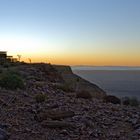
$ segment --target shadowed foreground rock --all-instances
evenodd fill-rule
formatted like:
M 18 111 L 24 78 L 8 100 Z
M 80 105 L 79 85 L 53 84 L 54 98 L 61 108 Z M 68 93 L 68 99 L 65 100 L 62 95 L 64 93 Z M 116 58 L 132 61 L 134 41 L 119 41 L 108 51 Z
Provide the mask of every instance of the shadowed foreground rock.
M 71 128 L 69 127 L 74 128 L 74 124 L 62 121 L 44 121 L 40 124 L 44 127 L 53 128 Z
M 61 110 L 57 111 L 58 110 L 54 111 L 46 111 L 45 113 L 41 113 L 37 115 L 37 119 L 40 121 L 47 120 L 49 118 L 51 118 L 53 120 L 58 120 L 72 117 L 76 114 L 72 111 L 59 111 Z
M 4 131 L 4 130 L 0 128 L 0 140 L 8 140 L 8 133 L 7 135 L 6 131 Z

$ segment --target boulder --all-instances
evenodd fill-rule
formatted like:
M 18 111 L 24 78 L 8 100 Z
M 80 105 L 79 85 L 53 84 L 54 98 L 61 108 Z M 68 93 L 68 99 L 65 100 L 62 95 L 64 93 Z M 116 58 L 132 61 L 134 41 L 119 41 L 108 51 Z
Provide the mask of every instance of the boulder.
M 8 140 L 8 133 L 7 135 L 6 131 L 4 131 L 4 130 L 0 128 L 0 140 Z
M 43 121 L 42 124 L 43 127 L 54 128 L 69 128 L 75 126 L 71 123 L 70 123 L 62 121 Z
M 46 120 L 47 118 L 51 118 L 53 120 L 58 120 L 66 118 L 72 117 L 76 114 L 72 111 L 58 111 L 54 110 L 56 111 L 50 110 L 52 111 L 47 111 L 43 113 L 43 112 L 37 115 L 37 119 L 40 121 Z

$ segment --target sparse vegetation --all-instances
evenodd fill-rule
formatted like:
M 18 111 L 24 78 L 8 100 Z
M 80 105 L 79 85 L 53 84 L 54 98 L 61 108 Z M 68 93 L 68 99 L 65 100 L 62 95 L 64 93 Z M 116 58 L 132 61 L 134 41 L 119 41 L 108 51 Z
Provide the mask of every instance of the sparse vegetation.
M 37 94 L 35 97 L 35 99 L 37 103 L 41 103 L 46 101 L 47 95 L 45 94 Z
M 6 68 L 10 67 L 10 63 L 5 63 L 4 62 L 3 67 Z
M 24 84 L 23 79 L 19 76 L 21 75 L 19 75 L 15 72 L 13 72 L 8 70 L 3 72 L 0 74 L 0 86 L 4 88 L 14 90 L 20 88 L 20 89 L 24 88 Z
M 65 92 L 73 92 L 74 90 L 70 84 L 68 83 L 63 83 L 65 84 L 58 85 L 57 88 L 63 90 Z
M 134 97 L 130 99 L 130 105 L 133 106 L 138 107 L 139 106 L 139 102 L 137 98 L 135 97 Z
M 121 100 L 117 97 L 112 95 L 108 95 L 104 97 L 104 102 L 107 103 L 120 104 L 121 102 Z
M 139 100 L 135 97 L 129 98 L 131 97 L 125 97 L 121 99 L 123 100 L 122 101 L 123 105 L 128 105 L 138 107 L 140 104 Z
M 128 97 L 123 97 L 122 100 L 122 104 L 127 106 L 130 105 L 130 98 Z
M 80 90 L 82 91 L 78 91 L 76 95 L 77 99 L 78 98 L 91 99 L 92 97 L 92 96 L 89 91 L 85 90 Z

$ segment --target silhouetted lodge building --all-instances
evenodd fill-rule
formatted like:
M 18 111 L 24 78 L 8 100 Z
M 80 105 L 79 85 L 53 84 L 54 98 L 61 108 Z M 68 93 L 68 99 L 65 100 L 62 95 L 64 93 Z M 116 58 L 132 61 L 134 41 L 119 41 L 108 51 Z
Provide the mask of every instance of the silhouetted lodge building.
M 17 58 L 13 58 L 13 56 L 7 56 L 7 52 L 5 51 L 0 51 L 0 64 L 3 64 L 7 62 L 17 62 Z
M 7 58 L 7 52 L 5 51 L 0 51 L 0 64 L 4 64 Z
M 7 52 L 5 51 L 0 51 L 0 59 L 6 59 L 7 57 Z
M 17 58 L 13 58 L 12 57 L 11 62 L 16 63 L 14 62 L 18 62 Z

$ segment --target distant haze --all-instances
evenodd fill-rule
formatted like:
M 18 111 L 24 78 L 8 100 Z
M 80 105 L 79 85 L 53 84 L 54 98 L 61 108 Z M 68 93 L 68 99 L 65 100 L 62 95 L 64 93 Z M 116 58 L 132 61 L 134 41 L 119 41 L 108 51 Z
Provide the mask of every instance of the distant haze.
M 140 67 L 135 67 L 121 66 L 72 66 L 72 69 L 75 70 L 110 70 L 108 71 L 112 70 L 110 71 L 115 70 L 122 70 L 126 71 L 129 70 L 127 71 L 132 70 L 140 70 Z
M 127 96 L 132 97 L 136 97 L 140 99 L 140 67 L 72 67 L 74 73 L 93 83 L 98 85 L 99 86 L 107 92 L 107 94 L 115 95 L 121 97 Z

